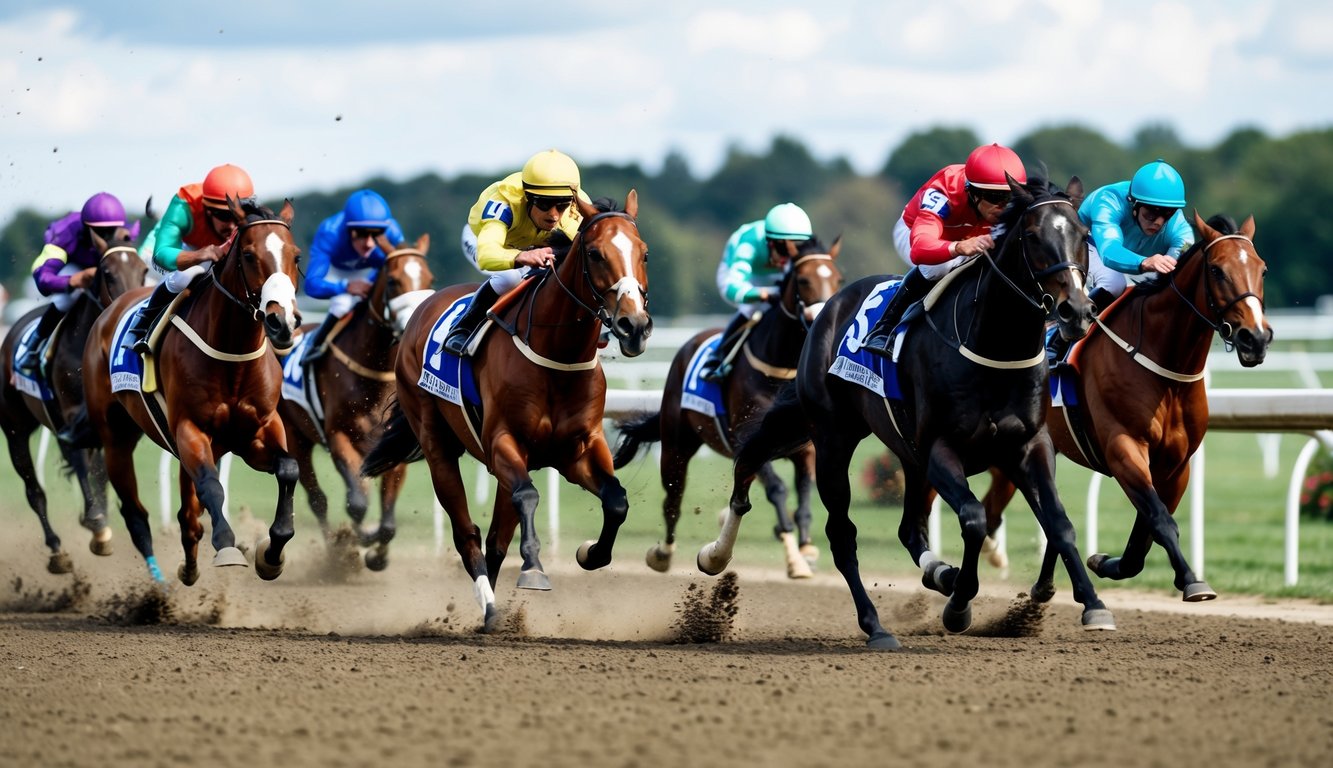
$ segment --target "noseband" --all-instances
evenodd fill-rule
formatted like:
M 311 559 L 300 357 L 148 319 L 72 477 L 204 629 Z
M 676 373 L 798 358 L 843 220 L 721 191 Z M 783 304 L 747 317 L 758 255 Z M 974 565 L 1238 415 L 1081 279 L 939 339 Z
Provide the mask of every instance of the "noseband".
M 1027 249 L 1028 238 L 1025 229 L 1020 227 L 1017 233 L 1023 260 L 1034 283 L 1041 292 L 1040 300 L 1035 299 L 1026 291 L 1013 282 L 998 266 L 998 260 L 1003 258 L 1010 248 L 1011 237 L 1006 237 L 1004 246 L 998 258 L 992 257 L 988 251 L 983 252 L 994 272 L 999 275 L 1006 284 L 1036 310 L 1044 314 L 1048 314 L 1055 309 L 1055 298 L 1041 289 L 1041 280 L 1057 272 L 1065 270 L 1078 270 L 1086 273 L 1086 267 L 1069 260 L 1058 262 L 1039 271 L 1033 271 L 1031 262 Z M 1048 205 L 1064 205 L 1074 208 L 1071 201 L 1060 199 L 1051 199 L 1033 203 L 1020 216 L 1025 216 L 1037 208 Z
M 264 311 L 259 306 L 259 299 L 255 297 L 246 278 L 244 260 L 238 264 L 245 295 L 244 301 L 235 296 L 222 285 L 216 274 L 216 269 L 209 270 L 208 274 L 214 285 L 224 296 L 243 309 L 249 311 L 255 321 L 262 321 L 264 317 Z M 232 259 L 239 247 L 240 236 L 251 227 L 266 224 L 273 224 L 282 226 L 290 231 L 290 226 L 284 221 L 280 219 L 259 219 L 242 223 L 229 239 L 230 245 L 224 258 L 227 262 Z
M 392 299 L 387 298 L 387 287 L 377 292 L 381 299 L 381 305 L 377 310 L 374 306 L 373 301 L 368 301 L 367 315 L 375 324 L 392 330 L 395 341 L 402 335 L 395 326 L 394 322 L 397 312 Z M 394 250 L 387 255 L 377 276 L 377 284 L 387 276 L 389 263 L 398 257 L 413 256 L 425 259 L 426 254 L 419 249 L 408 247 Z M 372 292 L 372 299 L 376 294 Z

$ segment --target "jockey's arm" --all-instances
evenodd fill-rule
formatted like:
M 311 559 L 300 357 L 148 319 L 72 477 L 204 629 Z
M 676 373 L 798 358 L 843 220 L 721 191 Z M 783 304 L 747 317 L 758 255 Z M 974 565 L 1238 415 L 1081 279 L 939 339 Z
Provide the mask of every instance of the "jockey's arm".
M 194 222 L 188 204 L 178 196 L 174 196 L 160 220 L 145 240 L 144 249 L 150 252 L 155 266 L 166 272 L 177 271 L 179 257 L 184 248 L 184 236 L 192 229 Z
M 749 242 L 740 242 L 728 250 L 724 256 L 727 266 L 725 282 L 722 293 L 724 299 L 735 305 L 747 304 L 766 299 L 771 290 L 767 287 L 754 284 L 754 264 L 760 259 L 767 260 L 767 252 L 761 253 L 759 249 Z
M 339 279 L 329 279 L 329 273 L 332 263 L 333 249 L 336 245 L 341 228 L 321 225 L 314 236 L 309 251 L 309 259 L 303 285 L 304 292 L 310 297 L 320 299 L 330 299 L 347 291 L 347 281 Z
M 33 263 L 32 275 L 40 295 L 47 296 L 67 292 L 71 289 L 69 276 L 59 274 L 66 264 L 69 256 L 66 251 L 58 246 L 48 242 Z
M 503 222 L 493 219 L 483 220 L 477 235 L 477 265 L 480 270 L 487 272 L 503 271 L 514 268 L 516 259 L 520 253 L 519 249 L 506 247 L 508 228 Z

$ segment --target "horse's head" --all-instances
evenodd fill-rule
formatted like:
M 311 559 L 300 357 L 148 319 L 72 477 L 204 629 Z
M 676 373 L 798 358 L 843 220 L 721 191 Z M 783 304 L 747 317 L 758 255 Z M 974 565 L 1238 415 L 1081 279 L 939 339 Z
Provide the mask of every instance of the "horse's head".
M 640 237 L 635 218 L 637 214 L 637 192 L 632 190 L 628 193 L 623 211 L 601 210 L 578 197 L 574 198 L 584 219 L 579 234 L 565 261 L 582 261 L 583 279 L 593 295 L 594 310 L 601 321 L 618 339 L 622 353 L 627 357 L 639 356 L 645 350 L 653 325 L 647 306 L 647 281 L 646 262 L 648 247 Z
M 1081 192 L 1082 183 L 1075 177 L 1064 191 L 1042 178 L 1034 176 L 1026 186 L 1008 177 L 1013 196 L 1010 208 L 1006 213 L 1006 224 L 1016 229 L 1026 261 L 1041 290 L 1040 303 L 1047 312 L 1053 313 L 1061 336 L 1067 340 L 1075 340 L 1086 334 L 1094 318 L 1094 305 L 1087 295 L 1085 283 L 1088 262 L 1087 229 L 1080 221 L 1070 195 Z
M 1273 336 L 1272 328 L 1266 318 L 1263 295 L 1266 265 L 1255 249 L 1253 239 L 1255 224 L 1252 215 L 1237 229 L 1233 222 L 1217 215 L 1205 223 L 1195 210 L 1194 225 L 1199 237 L 1199 249 L 1203 251 L 1202 277 L 1204 300 L 1212 317 L 1211 322 L 1225 343 L 1235 346 L 1240 363 L 1245 367 L 1254 367 L 1263 362 Z
M 781 307 L 788 316 L 800 318 L 806 328 L 812 323 L 826 302 L 838 291 L 842 284 L 842 276 L 836 262 L 840 249 L 840 237 L 836 238 L 831 247 L 826 249 L 815 236 L 803 242 L 787 241 L 786 265 L 781 288 Z
M 228 198 L 229 208 L 240 224 L 223 263 L 219 265 L 223 273 L 218 283 L 232 292 L 257 319 L 262 319 L 264 330 L 273 346 L 281 352 L 292 347 L 296 330 L 302 321 L 296 303 L 300 249 L 294 242 L 290 228 L 294 213 L 291 201 L 285 201 L 280 213 L 275 216 L 271 210 L 248 201 L 243 204 L 234 198 Z
M 96 297 L 101 306 L 105 307 L 122 294 L 134 288 L 143 286 L 148 267 L 135 246 L 130 231 L 124 227 L 118 227 L 109 239 L 103 239 L 96 232 L 92 231 L 92 242 L 96 250 L 101 254 L 93 287 L 89 292 Z
M 405 243 L 396 249 L 381 235 L 377 242 L 381 250 L 387 254 L 368 299 L 369 309 L 376 321 L 392 328 L 395 339 L 401 335 L 415 309 L 433 293 L 432 285 L 434 279 L 427 260 L 430 238 L 428 234 L 424 234 L 413 244 Z

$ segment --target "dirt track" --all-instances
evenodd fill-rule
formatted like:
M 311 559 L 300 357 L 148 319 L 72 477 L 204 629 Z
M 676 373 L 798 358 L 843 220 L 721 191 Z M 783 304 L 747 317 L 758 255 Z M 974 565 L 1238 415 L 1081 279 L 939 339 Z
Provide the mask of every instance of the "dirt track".
M 1104 594 L 1121 627 L 1116 633 L 1084 633 L 1066 588 L 1047 609 L 1034 609 L 1015 597 L 1021 586 L 991 584 L 976 605 L 973 634 L 945 637 L 937 619 L 943 599 L 907 579 L 893 585 L 881 578 L 873 591 L 882 616 L 906 647 L 894 654 L 865 651 L 845 589 L 835 573 L 796 584 L 766 572 L 742 570 L 734 585 L 690 573 L 685 561 L 668 577 L 650 573 L 630 551 L 606 572 L 583 574 L 561 557 L 553 592 L 515 594 L 512 564 L 500 577 L 499 599 L 507 609 L 504 632 L 483 637 L 469 586 L 455 558 L 398 555 L 387 572 L 328 581 L 317 550 L 293 551 L 289 570 L 275 583 L 260 582 L 249 569 L 207 569 L 196 588 L 174 587 L 162 604 L 143 590 L 137 561 L 124 553 L 93 564 L 85 551 L 76 578 L 48 576 L 26 542 L 0 544 L 0 766 L 151 766 L 249 761 L 278 765 L 631 766 L 950 764 L 1023 765 L 1328 765 L 1333 734 L 1333 607 L 1226 599 L 1197 607 L 1115 591 Z M 691 644 L 710 633 L 725 634 L 722 642 Z M 171 623 L 148 624 L 166 610 Z M 1244 617 L 1277 613 L 1289 620 Z

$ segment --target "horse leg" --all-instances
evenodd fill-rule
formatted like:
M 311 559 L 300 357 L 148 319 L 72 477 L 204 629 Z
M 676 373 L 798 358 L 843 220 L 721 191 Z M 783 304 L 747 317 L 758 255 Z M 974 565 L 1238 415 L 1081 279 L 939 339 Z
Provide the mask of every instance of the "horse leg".
M 37 477 L 29 443 L 33 429 L 25 431 L 7 428 L 6 435 L 11 461 L 17 473 L 23 481 L 28 503 L 37 516 L 44 535 L 44 541 L 50 552 L 47 568 L 48 572 L 56 574 L 70 573 L 73 569 L 72 561 L 62 548 L 62 542 L 50 524 L 47 509 L 47 497 Z
M 110 554 L 109 542 L 112 536 L 107 524 L 105 506 L 98 504 L 98 497 L 90 480 L 90 471 L 87 459 L 89 451 L 70 447 L 60 442 L 60 450 L 65 461 L 72 471 L 84 502 L 84 506 L 80 524 L 94 534 L 90 544 L 90 550 L 99 554 L 99 549 L 106 548 L 104 554 Z
M 930 485 L 934 487 L 944 502 L 954 510 L 958 518 L 964 547 L 963 554 L 949 597 L 942 614 L 942 621 L 947 631 L 955 633 L 966 631 L 971 625 L 971 602 L 979 591 L 978 562 L 983 542 L 986 536 L 986 520 L 984 507 L 971 491 L 962 462 L 952 447 L 944 440 L 938 440 L 930 446 L 926 474 Z
M 111 543 L 112 533 L 109 523 L 107 509 L 107 473 L 103 451 L 99 449 L 89 449 L 84 452 L 86 460 L 88 489 L 87 504 L 91 507 L 85 513 L 84 525 L 94 532 L 89 548 L 95 555 L 104 556 L 112 554 L 113 550 Z M 95 527 L 99 518 L 101 522 L 101 528 Z
M 274 456 L 272 470 L 278 485 L 278 495 L 273 522 L 270 526 L 268 536 L 256 546 L 255 565 L 257 575 L 266 580 L 276 579 L 282 572 L 285 559 L 284 548 L 294 536 L 294 493 L 299 471 L 296 460 L 284 452 L 279 452 Z M 275 417 L 274 422 L 281 426 L 280 422 Z
M 647 565 L 656 572 L 664 573 L 669 570 L 676 544 L 676 531 L 681 515 L 681 506 L 686 486 L 689 463 L 702 444 L 696 432 L 685 425 L 682 429 L 674 430 L 662 440 L 660 466 L 661 480 L 665 495 L 663 502 L 663 514 L 665 530 L 664 540 L 649 548 L 645 558 Z
M 815 464 L 813 447 L 809 447 L 791 459 L 795 469 L 795 486 L 798 500 L 795 515 L 795 522 L 797 530 L 799 551 L 808 564 L 813 566 L 819 556 L 819 550 L 813 542 L 811 531 L 813 518 L 811 505 Z
M 223 513 L 225 494 L 216 466 L 211 438 L 191 421 L 183 420 L 176 425 L 175 434 L 181 467 L 182 516 L 193 510 L 187 509 L 186 499 L 193 494 L 209 515 L 212 528 L 211 542 L 215 550 L 214 566 L 247 565 L 244 555 L 235 546 L 235 534 Z M 187 565 L 197 554 L 190 551 L 191 547 L 186 543 L 186 555 Z M 187 533 L 183 522 L 182 527 L 183 544 Z M 196 508 L 192 512 L 198 517 Z
M 120 503 L 120 513 L 126 524 L 131 541 L 144 560 L 153 580 L 160 583 L 165 581 L 155 557 L 148 512 L 138 496 L 137 476 L 133 461 L 134 447 L 141 436 L 136 430 L 118 430 L 114 433 L 131 435 L 125 442 L 118 444 L 106 443 L 107 434 L 103 434 L 106 465 L 108 477 Z
M 983 552 L 992 566 L 998 569 L 1007 569 L 1009 565 L 1007 553 L 999 549 L 998 544 L 994 536 L 1003 521 L 1003 512 L 1010 502 L 1016 489 L 1000 471 L 995 468 L 990 468 L 991 483 L 982 500 L 986 515 L 987 538 L 983 546 Z
M 928 535 L 928 520 L 933 495 L 924 471 L 909 465 L 904 465 L 904 487 L 903 510 L 898 533 L 900 541 L 912 559 L 922 571 L 922 585 L 947 597 L 953 593 L 959 568 L 939 559 L 938 555 L 931 550 Z
M 388 546 L 396 534 L 396 502 L 404 482 L 406 473 L 406 465 L 398 465 L 381 476 L 379 488 L 381 515 L 379 526 L 372 538 L 373 547 L 365 553 L 365 564 L 371 571 L 383 571 L 388 565 Z
M 728 507 L 724 512 L 717 539 L 702 546 L 696 558 L 696 565 L 701 572 L 713 576 L 720 574 L 731 561 L 743 516 L 752 508 L 748 492 L 760 470 L 772 457 L 768 455 L 771 443 L 763 439 L 751 439 L 744 443 L 736 454 L 733 465 L 733 488 Z
M 1097 595 L 1077 548 L 1075 530 L 1058 495 L 1054 481 L 1055 463 L 1055 451 L 1049 441 L 1035 439 L 1029 445 L 1029 449 L 1013 467 L 1005 467 L 1005 473 L 1023 495 L 1033 510 L 1048 541 L 1046 554 L 1042 569 L 1045 577 L 1049 561 L 1051 569 L 1056 556 L 1064 563 L 1071 583 L 1074 599 L 1084 607 L 1081 623 L 1086 630 L 1112 630 L 1116 628 L 1113 615 Z
M 289 443 L 298 467 L 298 481 L 306 493 L 309 507 L 316 520 L 326 544 L 331 544 L 333 539 L 328 520 L 328 499 L 319 482 L 313 459 L 314 444 L 302 435 L 299 430 L 293 429 L 288 434 Z
M 200 575 L 197 559 L 198 553 L 198 545 L 203 535 L 203 527 L 200 521 L 200 502 L 193 482 L 183 465 L 180 469 L 178 481 L 181 503 L 177 516 L 184 559 L 178 569 L 178 579 L 188 587 L 196 583 Z
M 603 523 L 597 539 L 587 540 L 581 544 L 576 553 L 576 560 L 584 570 L 596 570 L 609 564 L 612 560 L 614 544 L 620 528 L 627 516 L 629 507 L 628 496 L 623 486 L 615 476 L 612 455 L 603 435 L 600 431 L 591 434 L 586 451 L 562 473 L 568 480 L 597 495 L 602 503 Z
M 1180 545 L 1178 525 L 1172 515 L 1188 485 L 1189 463 L 1183 463 L 1179 472 L 1156 483 L 1146 482 L 1149 478 L 1136 471 L 1115 475 L 1137 512 L 1135 524 L 1121 558 L 1114 558 L 1093 554 L 1087 563 L 1100 577 L 1118 579 L 1130 578 L 1141 572 L 1148 552 L 1154 542 L 1163 547 L 1175 573 L 1174 586 L 1182 592 L 1182 599 L 1190 603 L 1214 599 L 1218 595 L 1208 584 L 1197 576 L 1186 559 Z
M 796 540 L 794 523 L 787 513 L 786 508 L 788 489 L 777 473 L 771 461 L 761 464 L 758 475 L 764 487 L 766 497 L 776 510 L 777 523 L 774 529 L 775 536 L 783 546 L 788 578 L 795 579 L 811 578 L 813 574 L 808 564 L 801 555 Z
M 848 585 L 857 612 L 858 624 L 867 637 L 867 645 L 873 649 L 896 650 L 902 646 L 895 636 L 882 626 L 876 609 L 865 588 L 860 574 L 856 540 L 857 530 L 849 515 L 851 493 L 848 470 L 857 440 L 847 440 L 826 424 L 821 431 L 823 439 L 818 440 L 815 451 L 816 467 L 815 476 L 820 496 L 829 516 L 825 529 L 834 563 Z
M 365 546 L 371 543 L 371 537 L 365 532 L 363 525 L 369 506 L 368 481 L 360 476 L 361 457 L 352 445 L 348 435 L 342 432 L 334 432 L 329 435 L 329 446 L 333 462 L 347 489 L 346 510 L 353 523 L 361 545 Z

